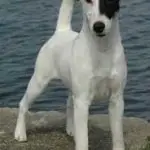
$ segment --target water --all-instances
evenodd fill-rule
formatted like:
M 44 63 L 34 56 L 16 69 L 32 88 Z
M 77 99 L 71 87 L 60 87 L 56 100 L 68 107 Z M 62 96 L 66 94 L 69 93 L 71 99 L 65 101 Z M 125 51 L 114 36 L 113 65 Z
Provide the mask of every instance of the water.
M 34 0 L 1 0 L 0 3 L 0 107 L 18 107 L 18 103 L 25 91 L 28 82 L 33 72 L 34 65 L 37 54 L 40 48 L 44 43 L 54 32 L 60 1 L 56 0 L 45 1 L 39 0 L 35 2 Z M 128 81 L 125 92 L 125 115 L 130 116 L 136 116 L 148 119 L 150 119 L 150 48 L 150 17 L 149 12 L 150 4 L 149 0 L 123 0 L 120 16 L 121 28 L 121 32 L 123 39 L 123 43 L 126 50 L 125 52 L 128 59 Z M 58 81 L 54 81 L 37 100 L 32 107 L 33 110 L 58 110 L 65 111 L 66 100 L 68 93 L 67 89 Z M 98 104 L 93 104 L 91 108 L 91 113 L 107 113 L 107 102 L 103 101 Z M 74 19 L 73 26 L 75 30 L 79 31 L 81 26 L 80 8 L 77 4 L 77 8 L 74 14 Z

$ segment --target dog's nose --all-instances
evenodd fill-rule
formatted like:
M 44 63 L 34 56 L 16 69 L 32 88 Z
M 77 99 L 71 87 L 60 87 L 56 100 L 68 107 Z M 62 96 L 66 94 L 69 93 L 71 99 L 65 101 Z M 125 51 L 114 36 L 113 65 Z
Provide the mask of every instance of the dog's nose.
M 93 30 L 97 33 L 102 33 L 104 31 L 105 25 L 104 23 L 99 21 L 99 22 L 94 23 L 93 28 Z

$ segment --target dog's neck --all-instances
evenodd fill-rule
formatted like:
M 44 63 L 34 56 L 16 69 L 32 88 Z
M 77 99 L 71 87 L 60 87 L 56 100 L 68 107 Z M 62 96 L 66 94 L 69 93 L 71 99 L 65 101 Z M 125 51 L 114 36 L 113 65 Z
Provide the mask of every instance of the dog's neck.
M 83 24 L 79 37 L 80 35 L 82 39 L 83 38 L 87 41 L 88 47 L 92 49 L 93 52 L 93 49 L 101 52 L 112 51 L 113 47 L 117 46 L 116 45 L 116 44 L 121 43 L 121 39 L 119 26 L 119 22 L 118 17 L 115 17 L 112 21 L 112 25 L 109 33 L 107 33 L 104 37 L 100 37 L 96 35 L 93 31 L 91 31 L 88 25 L 88 23 L 86 19 L 85 17 L 84 19 Z

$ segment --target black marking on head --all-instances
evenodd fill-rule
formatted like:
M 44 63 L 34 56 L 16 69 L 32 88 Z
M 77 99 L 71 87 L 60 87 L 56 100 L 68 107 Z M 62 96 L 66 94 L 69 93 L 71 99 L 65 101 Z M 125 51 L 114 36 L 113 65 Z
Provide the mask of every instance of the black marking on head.
M 105 14 L 110 20 L 113 16 L 114 18 L 115 13 L 119 11 L 120 6 L 119 3 L 120 0 L 99 0 L 99 9 L 101 14 Z

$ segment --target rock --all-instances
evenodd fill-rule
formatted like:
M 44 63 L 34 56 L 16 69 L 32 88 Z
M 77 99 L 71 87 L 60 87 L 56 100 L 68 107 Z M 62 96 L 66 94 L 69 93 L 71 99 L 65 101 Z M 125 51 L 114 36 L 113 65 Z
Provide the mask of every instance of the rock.
M 13 135 L 14 130 L 16 122 L 17 114 L 18 109 L 4 108 L 0 108 L 0 150 L 74 150 L 74 143 L 73 138 L 68 136 L 65 131 L 65 114 L 58 112 L 54 111 L 48 112 L 40 112 L 34 113 L 29 112 L 27 116 L 27 128 L 28 142 L 20 143 L 14 140 Z M 91 115 L 89 118 L 89 150 L 111 150 L 111 137 L 108 118 L 108 115 Z M 141 150 L 141 148 L 145 147 L 147 143 L 147 137 L 150 136 L 150 126 L 148 122 L 142 119 L 129 117 L 131 118 L 124 117 L 124 133 L 126 148 L 128 150 Z

